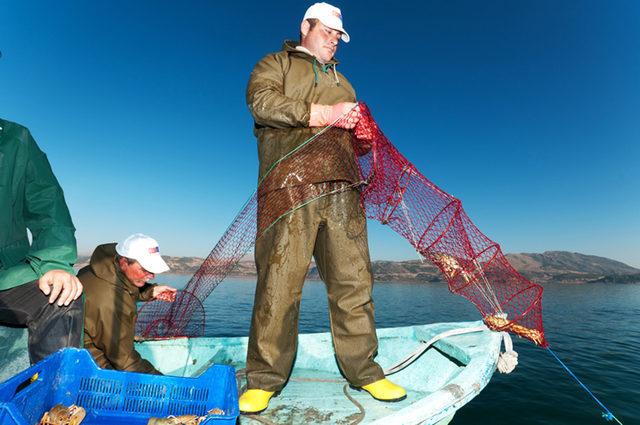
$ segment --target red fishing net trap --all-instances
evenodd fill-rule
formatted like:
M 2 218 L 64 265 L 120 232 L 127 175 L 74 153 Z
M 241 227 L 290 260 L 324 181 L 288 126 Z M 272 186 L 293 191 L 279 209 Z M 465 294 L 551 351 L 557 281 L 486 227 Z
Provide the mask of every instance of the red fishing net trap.
M 275 223 L 306 204 L 340 191 L 357 189 L 360 193 L 361 204 L 368 218 L 377 220 L 402 236 L 422 256 L 439 268 L 451 291 L 464 297 L 476 306 L 488 327 L 497 331 L 509 331 L 542 346 L 547 346 L 543 329 L 541 303 L 543 288 L 525 278 L 510 265 L 497 243 L 485 236 L 466 215 L 459 200 L 443 191 L 418 171 L 414 165 L 401 154 L 379 129 L 366 105 L 361 104 L 331 126 L 317 129 L 309 138 L 277 161 L 262 175 L 256 191 L 247 202 L 197 271 L 172 303 L 153 301 L 142 305 L 137 323 L 139 335 L 144 338 L 164 338 L 186 336 L 202 336 L 205 328 L 206 312 L 203 307 L 204 301 L 231 271 L 238 262 L 253 246 L 256 240 Z M 335 176 L 330 183 L 326 181 L 326 175 Z

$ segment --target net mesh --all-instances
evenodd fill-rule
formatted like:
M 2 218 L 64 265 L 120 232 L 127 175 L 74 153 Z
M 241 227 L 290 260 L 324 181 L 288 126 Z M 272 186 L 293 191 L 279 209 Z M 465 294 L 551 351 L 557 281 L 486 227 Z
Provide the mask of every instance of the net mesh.
M 388 226 L 408 241 L 419 254 L 432 262 L 439 268 L 451 291 L 468 299 L 477 307 L 488 327 L 497 331 L 509 331 L 543 346 L 547 345 L 544 335 L 541 309 L 542 287 L 527 280 L 512 267 L 497 244 L 484 235 L 471 221 L 463 209 L 460 201 L 439 188 L 418 171 L 393 145 L 379 129 L 366 105 L 360 105 L 331 126 L 318 130 L 272 166 L 261 178 L 258 187 L 173 304 L 152 300 L 141 307 L 137 325 L 139 335 L 144 338 L 161 338 L 203 335 L 206 317 L 203 302 L 253 246 L 256 239 L 284 216 L 319 198 L 339 191 L 359 189 L 362 206 L 368 217 Z

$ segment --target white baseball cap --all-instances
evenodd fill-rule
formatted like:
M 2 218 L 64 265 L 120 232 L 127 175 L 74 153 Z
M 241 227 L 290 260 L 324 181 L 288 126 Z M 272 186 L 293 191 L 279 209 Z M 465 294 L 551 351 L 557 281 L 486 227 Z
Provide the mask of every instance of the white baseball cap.
M 156 240 L 144 234 L 138 233 L 128 237 L 116 245 L 116 251 L 120 256 L 136 260 L 146 270 L 152 273 L 159 274 L 169 270 L 168 266 L 161 256 L 158 244 Z
M 340 9 L 325 2 L 320 3 L 316 3 L 308 8 L 303 18 L 303 21 L 307 19 L 318 19 L 321 23 L 330 28 L 342 32 L 341 38 L 346 44 L 351 40 L 347 32 L 343 29 L 342 17 Z

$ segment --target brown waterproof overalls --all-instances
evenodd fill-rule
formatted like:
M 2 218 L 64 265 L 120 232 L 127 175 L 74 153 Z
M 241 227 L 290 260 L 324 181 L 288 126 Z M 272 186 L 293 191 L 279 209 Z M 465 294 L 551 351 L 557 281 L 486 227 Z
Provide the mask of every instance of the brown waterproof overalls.
M 384 378 L 382 370 L 373 359 L 377 351 L 373 303 L 371 298 L 372 278 L 367 239 L 366 218 L 360 205 L 359 192 L 349 186 L 358 180 L 357 168 L 348 132 L 335 128 L 331 137 L 320 138 L 294 154 L 293 160 L 280 163 L 269 173 L 274 163 L 319 131 L 308 127 L 311 103 L 330 104 L 355 101 L 355 92 L 345 77 L 335 71 L 335 60 L 325 66 L 316 62 L 313 57 L 295 49 L 295 42 L 286 42 L 282 51 L 268 55 L 257 64 L 251 75 L 247 90 L 247 102 L 255 121 L 255 133 L 258 140 L 261 184 L 258 191 L 258 234 L 255 247 L 255 255 L 258 277 L 247 358 L 248 389 L 281 390 L 290 373 L 297 348 L 298 318 L 303 284 L 312 256 L 327 287 L 332 338 L 339 365 L 346 378 L 354 385 L 362 386 Z M 284 210 L 293 211 L 276 220 L 279 215 L 272 212 L 274 201 L 289 203 Z M 305 201 L 315 197 L 319 198 L 299 208 L 295 208 Z

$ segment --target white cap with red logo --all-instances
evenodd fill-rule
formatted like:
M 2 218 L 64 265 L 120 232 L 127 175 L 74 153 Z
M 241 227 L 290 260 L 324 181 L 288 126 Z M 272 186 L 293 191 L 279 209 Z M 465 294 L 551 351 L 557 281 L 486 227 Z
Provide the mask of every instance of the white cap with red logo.
M 351 40 L 347 32 L 343 29 L 342 17 L 340 9 L 325 2 L 316 3 L 308 8 L 303 18 L 303 21 L 307 19 L 318 19 L 321 23 L 330 28 L 341 32 L 342 34 L 341 38 L 346 44 Z
M 169 270 L 168 266 L 161 256 L 158 244 L 156 240 L 144 234 L 138 233 L 130 236 L 116 245 L 116 251 L 120 256 L 136 260 L 146 270 L 155 274 L 159 274 Z

